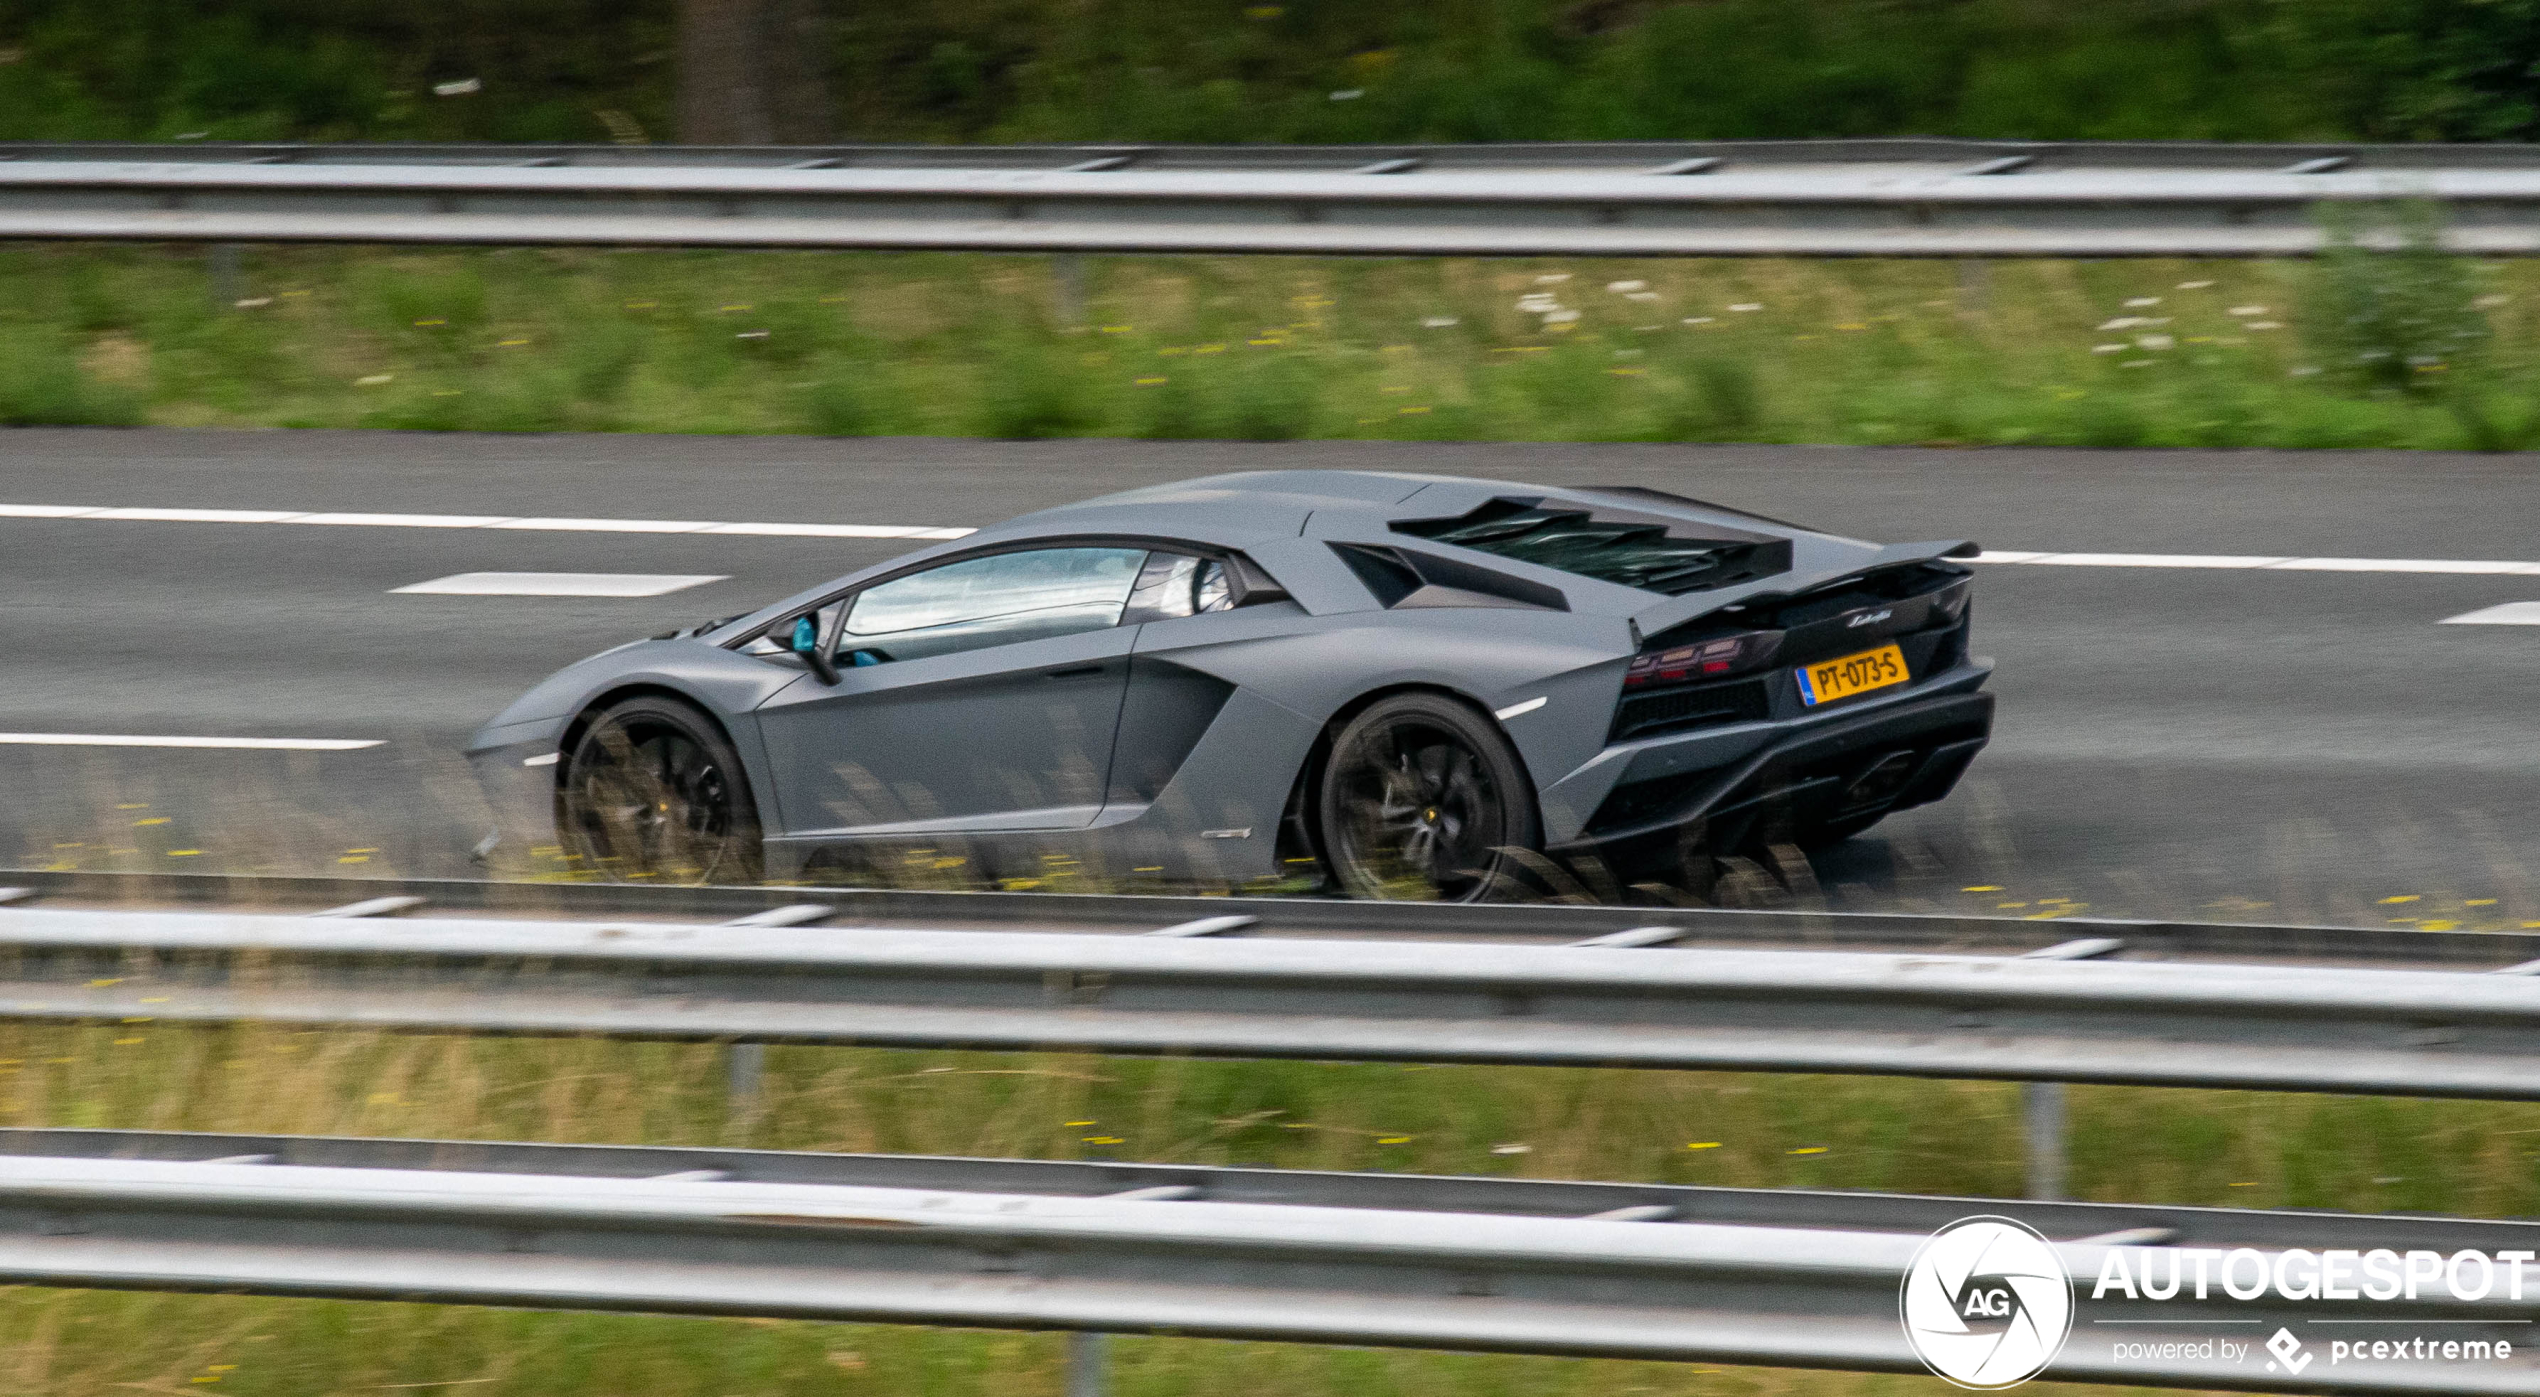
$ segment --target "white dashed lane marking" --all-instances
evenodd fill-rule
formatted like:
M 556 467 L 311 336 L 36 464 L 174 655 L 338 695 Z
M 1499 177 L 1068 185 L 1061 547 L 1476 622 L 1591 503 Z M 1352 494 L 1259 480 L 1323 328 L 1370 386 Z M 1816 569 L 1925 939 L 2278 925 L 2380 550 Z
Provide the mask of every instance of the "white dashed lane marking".
M 484 596 L 644 598 L 658 596 L 725 579 L 726 575 L 676 575 L 548 572 L 472 572 L 453 575 L 392 589 L 393 594 Z
M 759 536 L 944 540 L 960 538 L 976 531 L 970 528 L 891 524 L 846 524 L 492 516 L 394 513 L 316 513 L 231 509 L 100 507 L 0 503 L 0 518 L 60 519 L 239 524 L 299 524 L 331 526 Z
M 2497 605 L 2447 618 L 2440 624 L 2530 625 L 2540 627 L 2540 602 L 2517 602 Z
M 383 746 L 382 740 L 152 735 L 32 733 L 0 733 L 1 745 L 174 748 L 307 751 L 347 751 Z

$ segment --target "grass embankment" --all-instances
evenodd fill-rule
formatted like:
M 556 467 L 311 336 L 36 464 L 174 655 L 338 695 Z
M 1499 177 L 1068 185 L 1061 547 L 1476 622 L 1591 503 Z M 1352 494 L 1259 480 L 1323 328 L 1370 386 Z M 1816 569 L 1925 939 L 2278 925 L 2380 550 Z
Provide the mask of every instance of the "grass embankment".
M 2009 1085 L 1651 1072 L 1217 1062 L 793 1048 L 771 1050 L 765 1104 L 747 1121 L 726 1114 L 721 1051 L 713 1046 L 507 1041 L 124 1025 L 0 1030 L 0 1122 L 954 1153 L 2018 1195 L 2022 1185 L 2018 1089 Z M 772 1397 L 788 1393 L 1004 1397 L 1059 1392 L 1061 1344 L 1053 1337 L 823 1324 L 538 1314 L 373 1304 L 27 1291 L 0 1298 L 0 1353 L 13 1395 L 68 1397 L 123 1390 L 299 1397 L 396 1390 L 492 1397 Z M 2071 1094 L 2073 1186 L 2081 1197 L 2181 1203 L 2522 1214 L 2540 1206 L 2540 1107 L 2080 1087 Z M 1944 1390 L 1933 1380 L 1146 1339 L 1119 1344 L 1115 1391 L 1128 1396 L 1244 1391 L 1279 1397 L 1448 1393 L 1594 1397 L 1630 1392 L 1840 1397 Z
M 1060 313 L 1047 259 L 985 256 L 269 250 L 252 253 L 239 305 L 213 305 L 198 251 L 31 247 L 0 257 L 0 422 L 762 433 L 1995 444 L 2519 448 L 2540 436 L 2540 266 L 2362 259 L 2340 277 L 2288 263 L 2031 262 L 1964 268 L 1937 262 L 1089 260 L 1080 314 Z

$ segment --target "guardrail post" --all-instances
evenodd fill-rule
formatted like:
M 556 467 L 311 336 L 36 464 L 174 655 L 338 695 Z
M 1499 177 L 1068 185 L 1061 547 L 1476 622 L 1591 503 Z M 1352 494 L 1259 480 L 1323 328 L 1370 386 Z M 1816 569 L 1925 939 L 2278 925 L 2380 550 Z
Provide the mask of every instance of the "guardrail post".
M 732 1129 L 738 1130 L 746 1126 L 755 1116 L 761 1103 L 766 1047 L 763 1043 L 737 1042 L 727 1047 L 727 1121 Z
M 1983 259 L 1962 258 L 1956 262 L 1956 276 L 1961 309 L 1980 310 L 1987 308 L 1990 288 L 1991 261 Z
M 2026 1142 L 2028 1197 L 2042 1201 L 2062 1200 L 2066 1195 L 2066 1115 L 2065 1084 L 2058 1082 L 2032 1082 L 2022 1085 Z
M 1086 315 L 1085 295 L 1086 262 L 1082 254 L 1062 253 L 1052 258 L 1054 316 L 1061 330 L 1073 328 L 1084 323 Z
M 238 243 L 216 243 L 209 249 L 207 257 L 211 297 L 217 309 L 232 309 L 244 296 L 242 263 L 244 250 Z
M 1107 1386 L 1107 1333 L 1079 1331 L 1068 1334 L 1065 1397 L 1105 1397 Z

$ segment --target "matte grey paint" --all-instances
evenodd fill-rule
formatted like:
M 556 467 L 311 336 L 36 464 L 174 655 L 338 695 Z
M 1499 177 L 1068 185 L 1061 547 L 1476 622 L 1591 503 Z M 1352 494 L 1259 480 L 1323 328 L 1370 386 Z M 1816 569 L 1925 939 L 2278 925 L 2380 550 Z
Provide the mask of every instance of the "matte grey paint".
M 1502 724 L 1542 798 L 1546 838 L 1571 839 L 1621 776 L 1727 760 L 1834 714 L 1606 746 L 1623 669 L 1644 636 L 1746 598 L 1799 591 L 1877 566 L 1938 556 L 1964 547 L 1950 542 L 1883 547 L 1687 501 L 1401 472 L 1311 470 L 1241 473 L 1149 487 L 1037 512 L 806 590 L 697 636 L 626 645 L 566 667 L 503 710 L 470 748 L 520 814 L 517 833 L 538 843 L 554 839 L 537 788 L 518 759 L 556 748 L 573 718 L 616 693 L 647 687 L 690 698 L 725 725 L 742 757 L 769 841 L 769 876 L 791 876 L 827 847 L 877 838 L 928 838 L 952 858 L 1060 851 L 1114 872 L 1242 882 L 1275 876 L 1278 816 L 1326 725 L 1375 694 L 1414 687 L 1448 693 L 1487 713 L 1543 697 L 1543 706 Z M 864 584 L 930 562 L 1013 545 L 1081 537 L 1243 552 L 1289 593 L 1290 601 L 947 656 L 843 670 L 837 686 L 821 684 L 795 658 L 744 655 L 724 647 Z M 1748 583 L 1674 598 L 1391 532 L 1392 520 L 1457 515 L 1497 497 L 1540 498 L 1657 514 L 1792 541 L 1791 571 Z M 1569 609 L 1432 606 L 1389 610 L 1330 544 L 1400 548 L 1405 545 L 1517 580 L 1519 591 L 1557 593 Z M 1896 698 L 1980 687 L 1986 668 L 1970 664 L 1920 679 Z M 1845 716 L 1894 699 L 1847 702 Z M 1124 766 L 1118 742 L 1138 745 Z M 1249 837 L 1198 837 L 1249 828 Z

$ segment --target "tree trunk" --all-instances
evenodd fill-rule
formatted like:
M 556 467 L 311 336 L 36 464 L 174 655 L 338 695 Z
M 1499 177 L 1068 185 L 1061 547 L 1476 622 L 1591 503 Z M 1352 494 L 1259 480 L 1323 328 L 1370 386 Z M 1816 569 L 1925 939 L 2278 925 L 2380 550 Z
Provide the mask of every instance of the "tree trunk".
M 679 141 L 693 144 L 818 143 L 832 138 L 824 0 L 680 0 L 677 111 Z

